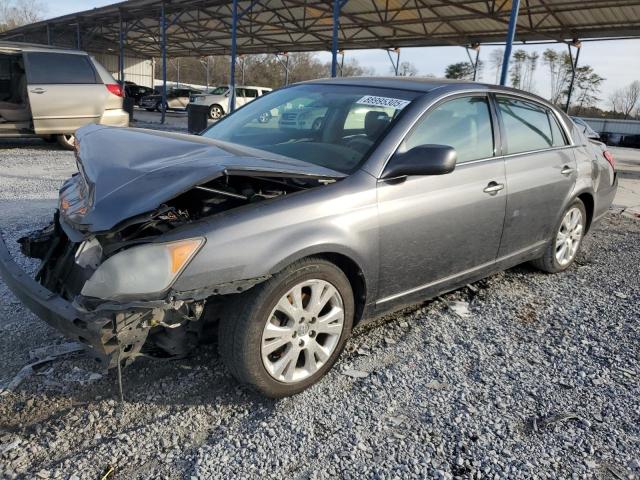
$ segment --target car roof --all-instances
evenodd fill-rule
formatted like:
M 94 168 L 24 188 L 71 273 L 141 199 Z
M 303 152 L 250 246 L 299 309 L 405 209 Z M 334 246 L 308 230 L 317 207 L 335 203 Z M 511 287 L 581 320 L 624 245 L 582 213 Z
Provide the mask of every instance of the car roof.
M 458 90 L 463 91 L 470 90 L 482 92 L 501 92 L 529 98 L 533 100 L 544 104 L 562 113 L 557 106 L 553 105 L 547 100 L 535 94 L 511 87 L 464 80 L 418 77 L 342 77 L 318 79 L 297 83 L 298 85 L 306 84 L 350 85 L 355 86 L 385 88 L 399 90 L 407 90 L 416 92 L 427 93 L 437 90 L 444 92 Z
M 88 54 L 86 52 L 75 49 L 60 47 L 55 47 L 47 45 L 29 43 L 19 42 L 0 41 L 0 51 L 12 51 L 17 53 L 20 52 L 45 52 L 75 54 L 86 55 Z
M 409 90 L 427 93 L 437 89 L 449 90 L 470 89 L 481 91 L 491 90 L 494 91 L 503 91 L 506 93 L 513 93 L 522 94 L 533 97 L 538 97 L 534 94 L 510 87 L 492 84 L 463 80 L 423 77 L 380 77 L 374 76 L 368 77 L 362 76 L 360 77 L 346 77 L 326 78 L 299 82 L 304 84 L 313 83 L 348 85 L 385 88 L 403 90 Z

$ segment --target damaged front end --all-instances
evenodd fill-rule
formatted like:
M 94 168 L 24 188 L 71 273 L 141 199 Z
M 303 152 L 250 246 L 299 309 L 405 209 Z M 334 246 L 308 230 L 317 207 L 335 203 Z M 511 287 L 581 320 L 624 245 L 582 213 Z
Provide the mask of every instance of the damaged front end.
M 176 280 L 206 242 L 206 234 L 198 225 L 233 209 L 249 208 L 256 203 L 270 201 L 336 181 L 341 175 L 329 176 L 330 171 L 304 172 L 300 165 L 283 166 L 282 162 L 257 159 L 224 150 L 217 146 L 172 139 L 165 148 L 169 153 L 182 145 L 181 155 L 133 163 L 130 159 L 118 157 L 119 163 L 96 155 L 96 146 L 104 132 L 94 131 L 93 142 L 85 140 L 88 135 L 77 135 L 81 146 L 77 155 L 79 172 L 66 181 L 61 189 L 58 208 L 50 225 L 19 240 L 22 254 L 42 261 L 34 278 L 27 277 L 12 260 L 0 237 L 0 272 L 11 289 L 37 315 L 70 337 L 85 344 L 96 359 L 108 368 L 131 363 L 136 357 L 145 354 L 181 357 L 198 345 L 216 316 L 215 307 L 223 295 L 243 291 L 264 280 L 268 276 L 207 285 L 186 292 L 172 289 Z

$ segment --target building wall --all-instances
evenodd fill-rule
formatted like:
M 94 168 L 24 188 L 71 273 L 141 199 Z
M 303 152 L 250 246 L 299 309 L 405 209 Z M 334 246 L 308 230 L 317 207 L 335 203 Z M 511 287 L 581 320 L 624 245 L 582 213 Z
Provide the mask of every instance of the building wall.
M 611 119 L 587 118 L 582 117 L 583 120 L 591 126 L 596 132 L 601 133 L 605 132 L 626 135 L 640 135 L 640 121 L 634 120 Z
M 124 80 L 133 82 L 141 86 L 153 87 L 153 60 L 139 57 L 125 56 Z M 119 67 L 118 54 L 109 54 L 91 53 L 118 81 Z

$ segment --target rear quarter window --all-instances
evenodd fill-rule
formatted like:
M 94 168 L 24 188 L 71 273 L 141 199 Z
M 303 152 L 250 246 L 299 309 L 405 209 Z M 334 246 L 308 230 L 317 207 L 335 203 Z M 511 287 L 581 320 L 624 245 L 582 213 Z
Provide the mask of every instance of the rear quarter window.
M 27 54 L 27 76 L 29 84 L 93 84 L 98 83 L 96 73 L 88 56 L 84 55 L 41 52 L 33 52 Z

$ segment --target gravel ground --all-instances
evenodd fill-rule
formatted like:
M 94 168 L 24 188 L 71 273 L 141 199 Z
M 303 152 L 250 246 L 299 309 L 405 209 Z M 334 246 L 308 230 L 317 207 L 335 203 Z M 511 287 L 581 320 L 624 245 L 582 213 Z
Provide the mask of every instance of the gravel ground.
M 613 211 L 587 239 L 576 265 L 563 274 L 549 275 L 521 266 L 357 330 L 337 366 L 317 385 L 296 397 L 277 401 L 265 400 L 237 386 L 227 373 L 211 344 L 189 359 L 169 362 L 142 358 L 123 372 L 125 403 L 118 403 L 115 371 L 104 375 L 83 355 L 65 357 L 45 365 L 12 392 L 0 397 L 0 478 L 99 478 L 113 468 L 111 479 L 256 478 L 640 478 L 640 222 Z M 75 169 L 73 155 L 38 141 L 0 143 L 0 226 L 15 253 L 15 239 L 49 220 L 59 183 Z M 28 362 L 32 349 L 64 342 L 63 338 L 24 308 L 0 281 L 0 385 L 7 383 Z M 36 265 L 21 257 L 19 262 L 31 272 Z

